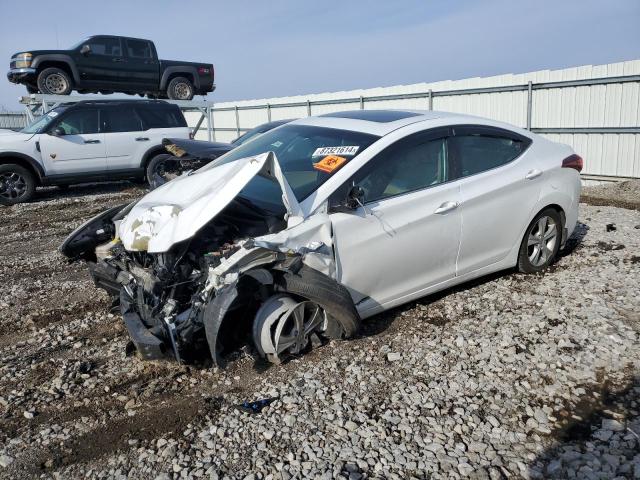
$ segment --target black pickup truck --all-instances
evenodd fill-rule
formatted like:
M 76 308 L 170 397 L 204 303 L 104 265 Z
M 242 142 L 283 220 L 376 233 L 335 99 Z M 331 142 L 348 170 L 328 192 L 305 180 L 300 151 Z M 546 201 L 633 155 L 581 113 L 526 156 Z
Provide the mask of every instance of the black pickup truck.
M 151 98 L 168 98 L 178 100 L 191 100 L 194 95 L 202 95 L 215 90 L 213 64 L 159 60 L 154 43 L 148 40 L 127 37 L 99 35 L 90 37 L 80 42 L 68 50 L 33 50 L 17 53 L 12 56 L 8 76 L 9 81 L 26 85 L 29 93 L 68 95 L 73 89 L 80 93 L 107 93 L 120 92 L 132 94 L 146 95 Z

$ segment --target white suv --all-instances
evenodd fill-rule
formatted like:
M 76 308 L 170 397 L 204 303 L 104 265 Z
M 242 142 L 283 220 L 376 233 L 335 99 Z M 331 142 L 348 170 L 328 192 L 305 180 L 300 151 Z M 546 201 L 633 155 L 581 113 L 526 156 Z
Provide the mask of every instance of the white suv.
M 112 100 L 108 101 L 86 101 L 62 105 L 50 111 L 20 132 L 8 132 L 0 134 L 0 205 L 11 205 L 27 201 L 33 196 L 36 186 L 43 185 L 66 185 L 89 182 L 123 179 L 145 179 L 146 167 L 155 156 L 166 153 L 161 143 L 164 137 L 189 138 L 190 130 L 180 109 L 175 105 L 166 102 L 153 100 Z

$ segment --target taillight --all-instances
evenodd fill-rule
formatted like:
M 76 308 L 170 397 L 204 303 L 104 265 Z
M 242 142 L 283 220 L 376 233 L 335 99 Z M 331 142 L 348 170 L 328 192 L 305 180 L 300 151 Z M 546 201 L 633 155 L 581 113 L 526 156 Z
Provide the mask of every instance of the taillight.
M 209 74 L 211 73 L 211 69 L 206 67 L 199 67 L 198 69 L 198 73 L 201 74 Z
M 580 172 L 583 168 L 583 158 L 576 154 L 573 154 L 563 160 L 562 165 L 563 168 L 572 168 Z
M 192 130 L 190 130 L 189 133 L 189 138 L 193 140 L 195 137 L 195 132 Z

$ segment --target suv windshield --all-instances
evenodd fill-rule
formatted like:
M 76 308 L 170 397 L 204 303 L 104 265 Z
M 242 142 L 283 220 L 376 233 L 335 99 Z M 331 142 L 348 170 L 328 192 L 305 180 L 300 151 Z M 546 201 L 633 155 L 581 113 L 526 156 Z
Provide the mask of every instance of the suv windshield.
M 359 132 L 306 125 L 286 125 L 278 129 L 267 132 L 229 152 L 200 170 L 208 170 L 222 164 L 271 151 L 275 153 L 285 176 L 298 201 L 302 201 L 314 192 L 339 169 L 378 139 L 379 137 Z M 273 181 L 256 175 L 239 195 L 269 210 L 281 210 L 281 193 L 277 184 Z
M 42 132 L 55 118 L 67 109 L 64 107 L 57 107 L 48 112 L 20 131 L 21 133 L 32 134 L 36 134 Z

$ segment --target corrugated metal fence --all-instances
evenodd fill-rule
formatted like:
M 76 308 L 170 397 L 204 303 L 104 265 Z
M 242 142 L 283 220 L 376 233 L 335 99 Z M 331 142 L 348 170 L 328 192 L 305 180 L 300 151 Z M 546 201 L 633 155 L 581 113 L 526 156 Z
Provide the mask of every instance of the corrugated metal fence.
M 27 115 L 23 112 L 4 112 L 0 111 L 0 129 L 4 129 L 17 130 L 24 128 L 27 122 Z
M 609 177 L 640 177 L 640 59 L 620 63 L 489 77 L 319 94 L 222 103 L 216 104 L 213 109 L 214 140 L 230 141 L 244 131 L 270 120 L 296 118 L 343 110 L 392 108 L 429 109 L 472 114 L 503 121 L 538 132 L 553 140 L 572 145 L 585 159 L 585 178 L 605 180 Z M 190 125 L 195 125 L 199 115 L 186 114 Z

